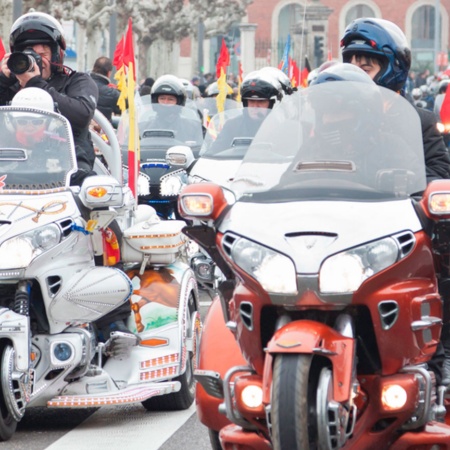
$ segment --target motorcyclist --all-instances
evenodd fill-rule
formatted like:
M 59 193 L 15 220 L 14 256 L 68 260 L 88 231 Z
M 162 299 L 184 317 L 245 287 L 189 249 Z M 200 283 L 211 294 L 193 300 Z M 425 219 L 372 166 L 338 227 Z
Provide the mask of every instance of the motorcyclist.
M 260 71 L 256 71 L 249 74 L 243 81 L 241 87 L 241 95 L 243 106 L 243 110 L 242 114 L 227 121 L 214 142 L 211 147 L 211 152 L 215 152 L 225 150 L 231 147 L 234 139 L 238 137 L 250 139 L 254 137 L 263 121 L 271 111 L 277 101 L 281 101 L 283 94 L 283 89 L 280 82 L 271 75 Z
M 160 129 L 158 130 L 172 130 L 175 134 L 174 138 L 178 141 L 188 144 L 201 143 L 203 139 L 202 130 L 200 125 L 200 118 L 193 110 L 184 108 L 187 96 L 185 87 L 180 79 L 173 75 L 163 75 L 157 79 L 152 87 L 151 94 L 151 100 L 156 114 L 150 120 L 139 125 L 140 131 Z M 187 114 L 188 112 L 193 114 Z
M 352 161 L 356 164 L 355 171 L 362 173 L 374 174 L 374 167 L 386 167 L 382 152 L 378 149 L 396 149 L 395 155 L 388 154 L 390 163 L 397 160 L 401 166 L 405 160 L 409 161 L 410 168 L 417 167 L 417 174 L 421 171 L 423 164 L 409 148 L 414 147 L 398 137 L 395 133 L 387 132 L 384 118 L 386 114 L 381 93 L 369 75 L 357 66 L 347 63 L 336 63 L 320 72 L 309 86 L 313 87 L 331 82 L 353 82 L 341 84 L 339 88 L 341 95 L 337 96 L 334 89 L 331 98 L 324 103 L 324 97 L 323 92 L 318 96 L 317 91 L 311 90 L 308 97 L 314 112 L 314 127 L 305 133 L 303 155 L 309 154 L 313 160 L 328 159 L 332 160 L 339 159 Z M 397 116 L 388 118 L 394 132 L 402 119 Z M 321 100 L 314 103 L 316 96 Z M 376 185 L 376 180 L 371 181 Z
M 71 125 L 74 137 L 78 166 L 78 171 L 72 177 L 71 184 L 81 184 L 84 178 L 93 174 L 93 167 L 95 156 L 94 150 L 89 131 L 89 126 L 97 104 L 98 92 L 96 84 L 86 73 L 76 72 L 64 65 L 64 53 L 66 46 L 63 29 L 60 23 L 50 15 L 39 12 L 30 12 L 18 18 L 11 27 L 10 36 L 10 46 L 11 52 L 20 52 L 32 50 L 39 55 L 32 58 L 36 60 L 31 69 L 22 73 L 13 73 L 8 65 L 11 53 L 7 53 L 1 62 L 0 83 L 0 105 L 7 105 L 21 88 L 38 87 L 47 91 L 58 105 L 60 113 L 68 119 Z
M 353 21 L 345 30 L 341 42 L 343 61 L 357 65 L 363 69 L 377 84 L 402 94 L 407 78 L 411 63 L 411 52 L 404 34 L 397 25 L 387 20 L 371 18 L 361 18 Z M 423 140 L 428 181 L 450 177 L 450 158 L 441 136 L 437 129 L 436 121 L 432 113 L 422 108 L 416 108 L 421 120 Z
M 341 42 L 343 60 L 361 67 L 377 84 L 397 92 L 402 96 L 411 64 L 411 52 L 406 37 L 400 28 L 392 22 L 383 19 L 371 18 L 359 18 L 350 23 L 345 30 Z M 428 182 L 437 179 L 450 178 L 450 158 L 442 136 L 438 131 L 436 119 L 433 113 L 423 108 L 416 108 L 421 122 L 427 177 Z M 450 384 L 450 323 L 443 325 L 442 340 L 445 350 L 444 373 L 440 373 L 443 356 L 442 344 L 440 345 L 431 364 L 435 369 L 438 380 L 442 377 L 443 384 Z M 444 309 L 448 309 L 448 305 L 444 297 Z

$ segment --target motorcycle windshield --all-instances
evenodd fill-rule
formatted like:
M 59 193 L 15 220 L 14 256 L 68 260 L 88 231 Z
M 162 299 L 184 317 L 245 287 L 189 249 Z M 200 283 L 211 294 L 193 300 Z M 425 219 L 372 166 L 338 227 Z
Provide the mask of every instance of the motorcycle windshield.
M 59 114 L 27 108 L 9 107 L 0 107 L 0 125 L 2 132 L 2 137 L 0 141 L 0 189 L 29 190 L 42 190 L 66 187 L 70 185 L 70 175 L 77 170 L 75 151 L 71 129 L 69 122 Z
M 243 159 L 244 156 L 254 136 L 251 135 L 250 131 L 243 132 L 236 124 L 243 123 L 244 119 L 244 109 L 230 109 L 215 115 L 211 118 L 206 129 L 206 133 L 202 147 L 200 151 L 200 156 L 202 157 L 220 160 L 233 159 Z
M 343 81 L 333 81 L 309 87 L 283 99 L 280 105 L 266 118 L 252 142 L 230 188 L 239 196 L 270 201 L 286 201 L 316 199 L 335 200 L 380 200 L 392 198 L 402 198 L 424 191 L 426 184 L 426 178 L 420 118 L 410 103 L 399 95 L 389 90 L 371 84 Z
M 142 96 L 136 104 L 136 119 L 141 149 L 161 149 L 165 150 L 175 145 L 186 145 L 192 148 L 193 152 L 198 154 L 203 141 L 203 134 L 201 118 L 197 111 L 191 108 L 174 105 L 155 104 L 151 103 L 151 96 Z M 123 114 L 118 126 L 118 134 L 119 142 L 122 148 L 128 149 L 129 128 L 130 124 L 128 112 Z
M 202 97 L 195 100 L 195 104 L 202 114 L 202 115 L 208 119 L 212 117 L 217 114 L 218 114 L 217 101 L 216 97 Z M 242 103 L 232 99 L 226 98 L 224 102 L 223 107 L 224 111 L 227 111 L 237 109 L 242 109 Z

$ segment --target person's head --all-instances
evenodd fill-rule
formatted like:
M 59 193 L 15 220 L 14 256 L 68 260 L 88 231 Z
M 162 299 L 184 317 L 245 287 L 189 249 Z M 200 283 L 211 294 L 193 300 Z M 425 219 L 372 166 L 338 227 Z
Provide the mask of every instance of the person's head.
M 186 92 L 186 95 L 187 99 L 194 100 L 194 86 L 189 80 L 182 78 L 180 78 L 180 80 L 185 88 Z
M 353 21 L 346 29 L 340 43 L 344 62 L 354 64 L 360 67 L 379 85 L 395 91 L 401 91 L 405 84 L 411 64 L 411 52 L 404 34 L 398 26 L 391 22 L 383 19 L 369 18 L 361 18 Z
M 186 91 L 184 86 L 180 79 L 173 75 L 163 75 L 156 80 L 151 89 L 151 97 L 152 103 L 156 103 L 168 105 L 175 105 L 184 106 L 186 102 Z
M 11 106 L 23 108 L 29 108 L 30 112 L 23 111 L 12 113 L 12 123 L 16 133 L 16 137 L 18 141 L 25 145 L 29 145 L 40 141 L 44 138 L 47 125 L 47 121 L 42 115 L 38 114 L 39 110 L 55 112 L 55 104 L 50 94 L 41 88 L 31 87 L 20 90 L 13 98 L 11 102 Z
M 102 75 L 109 78 L 111 74 L 113 67 L 113 65 L 111 59 L 105 56 L 98 57 L 95 62 L 92 71 L 94 73 L 96 73 Z
M 444 79 L 440 81 L 438 88 L 438 92 L 439 94 L 443 94 L 446 93 L 447 88 L 450 82 L 450 79 Z
M 219 86 L 217 81 L 208 85 L 205 90 L 204 97 L 211 98 L 216 98 L 219 93 Z M 232 98 L 233 93 L 233 89 L 227 82 L 226 85 L 226 97 L 228 98 Z
M 44 79 L 50 78 L 53 73 L 63 70 L 64 56 L 66 45 L 63 28 L 57 20 L 48 14 L 39 12 L 30 12 L 19 17 L 13 24 L 10 31 L 10 37 L 9 42 L 11 52 L 21 52 L 27 48 L 31 48 L 42 57 L 42 69 L 41 74 Z
M 347 63 L 338 63 L 320 72 L 311 85 L 311 89 L 318 89 L 319 96 L 312 90 L 310 96 L 311 104 L 316 116 L 316 135 L 328 145 L 330 149 L 343 145 L 355 134 L 364 135 L 368 138 L 374 132 L 377 121 L 377 117 L 381 117 L 383 106 L 378 89 L 370 76 L 357 66 Z M 327 89 L 334 94 L 329 98 L 324 93 Z M 331 84 L 341 82 L 338 90 Z M 340 95 L 335 95 L 337 90 Z
M 266 73 L 273 76 L 277 80 L 280 82 L 284 95 L 291 95 L 296 89 L 293 88 L 291 81 L 287 74 L 280 69 L 275 67 L 267 66 L 260 69 L 260 73 Z
M 276 102 L 281 100 L 283 95 L 283 89 L 279 80 L 270 75 L 268 76 L 263 72 L 259 71 L 255 71 L 246 76 L 243 81 L 241 87 L 241 95 L 243 106 L 248 108 L 249 104 L 249 100 L 269 102 L 267 108 L 272 109 Z

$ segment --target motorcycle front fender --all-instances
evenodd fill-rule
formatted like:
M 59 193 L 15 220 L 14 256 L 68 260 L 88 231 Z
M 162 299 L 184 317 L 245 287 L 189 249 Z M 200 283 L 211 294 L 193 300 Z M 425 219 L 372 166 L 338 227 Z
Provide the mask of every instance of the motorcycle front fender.
M 317 355 L 330 359 L 333 370 L 333 399 L 337 402 L 347 402 L 350 398 L 354 371 L 355 339 L 344 336 L 332 328 L 322 323 L 308 320 L 300 320 L 291 322 L 277 330 L 267 345 L 263 379 L 264 403 L 269 404 L 272 381 L 274 355 L 282 353 L 291 353 Z
M 11 310 L 6 308 L 0 308 L 0 340 L 7 339 L 11 341 L 15 351 L 15 368 L 21 372 L 25 372 L 29 369 L 30 351 L 30 331 L 29 318 L 24 315 L 18 314 Z

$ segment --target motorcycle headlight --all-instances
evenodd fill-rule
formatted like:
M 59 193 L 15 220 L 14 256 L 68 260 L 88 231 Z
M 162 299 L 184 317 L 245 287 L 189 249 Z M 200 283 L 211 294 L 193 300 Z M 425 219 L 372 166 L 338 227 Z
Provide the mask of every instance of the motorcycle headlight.
M 34 258 L 58 244 L 61 239 L 61 232 L 58 226 L 54 224 L 50 224 L 12 238 L 4 242 L 0 247 L 0 269 L 24 268 L 28 266 Z
M 231 255 L 234 262 L 259 282 L 266 291 L 270 293 L 285 294 L 296 294 L 297 292 L 295 267 L 292 261 L 287 257 L 263 246 L 243 238 L 239 238 L 234 244 L 231 250 Z
M 399 249 L 394 239 L 389 238 L 385 238 L 378 241 L 337 254 L 325 260 L 320 270 L 319 285 L 321 293 L 334 294 L 350 293 L 356 291 L 365 280 L 393 264 L 398 260 L 399 254 Z
M 176 175 L 171 176 L 161 177 L 160 188 L 160 196 L 175 196 L 179 194 L 183 186 L 181 179 Z

